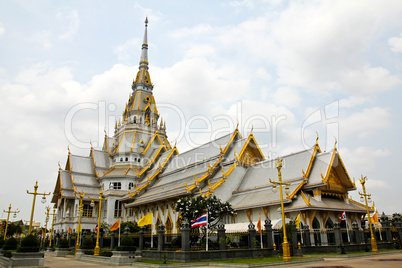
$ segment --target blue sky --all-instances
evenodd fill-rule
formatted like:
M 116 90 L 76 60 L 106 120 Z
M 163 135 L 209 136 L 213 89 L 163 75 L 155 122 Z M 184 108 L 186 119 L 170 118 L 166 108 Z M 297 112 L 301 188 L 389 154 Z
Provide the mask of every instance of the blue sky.
M 266 157 L 288 154 L 313 145 L 318 131 L 322 150 L 332 150 L 336 136 L 341 156 L 351 177 L 359 178 L 362 174 L 368 177 L 367 187 L 380 212 L 392 213 L 400 210 L 402 184 L 400 178 L 402 174 L 399 134 L 401 130 L 402 32 L 402 1 L 250 1 L 168 1 L 115 1 L 111 3 L 104 1 L 1 1 L 0 6 L 0 105 L 2 113 L 0 120 L 1 169 L 0 202 L 5 210 L 10 203 L 21 210 L 20 217 L 25 220 L 29 219 L 32 196 L 26 194 L 26 190 L 32 191 L 35 180 L 39 180 L 39 191 L 53 191 L 59 163 L 64 167 L 69 144 L 73 154 L 88 155 L 89 140 L 97 147 L 101 146 L 104 129 L 111 135 L 116 117 L 122 113 L 131 90 L 131 83 L 138 69 L 145 17 L 149 18 L 148 34 L 150 69 L 155 98 L 161 115 L 166 122 L 169 141 L 177 143 L 180 151 L 184 151 L 234 129 L 239 120 L 241 133 L 246 136 L 252 128 Z M 43 221 L 45 208 L 37 203 L 36 218 Z M 351 197 L 358 199 L 357 190 Z

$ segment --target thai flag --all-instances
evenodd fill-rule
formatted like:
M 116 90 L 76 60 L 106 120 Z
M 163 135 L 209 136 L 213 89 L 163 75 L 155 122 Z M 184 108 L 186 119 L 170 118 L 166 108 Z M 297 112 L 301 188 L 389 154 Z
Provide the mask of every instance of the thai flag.
M 96 224 L 95 229 L 96 233 L 98 230 L 98 224 Z
M 346 214 L 344 210 L 340 218 L 341 221 L 346 221 Z
M 207 225 L 207 213 L 206 213 L 202 215 L 197 218 L 191 222 L 191 228 Z

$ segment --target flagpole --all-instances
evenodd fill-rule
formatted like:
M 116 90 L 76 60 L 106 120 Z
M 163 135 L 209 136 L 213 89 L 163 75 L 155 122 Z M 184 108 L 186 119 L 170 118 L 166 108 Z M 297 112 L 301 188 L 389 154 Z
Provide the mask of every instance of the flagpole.
M 119 235 L 118 246 L 120 246 L 120 235 L 121 231 L 120 233 L 121 228 L 121 224 L 119 227 Z
M 262 232 L 261 219 L 261 215 L 259 214 L 260 229 L 259 231 L 260 233 L 260 243 L 261 249 L 263 249 L 263 245 Z
M 207 220 L 206 229 L 206 251 L 208 251 L 208 211 L 207 209 L 206 222 Z

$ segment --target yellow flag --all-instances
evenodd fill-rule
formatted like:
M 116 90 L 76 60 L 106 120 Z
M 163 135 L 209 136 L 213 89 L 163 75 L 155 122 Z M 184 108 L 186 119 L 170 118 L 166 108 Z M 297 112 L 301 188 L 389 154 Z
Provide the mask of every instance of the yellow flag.
M 151 213 L 149 214 L 148 214 L 143 217 L 139 220 L 137 225 L 140 227 L 140 226 L 144 226 L 147 225 L 152 224 L 152 222 L 153 214 Z
M 372 223 L 375 225 L 379 224 L 378 223 L 378 219 L 377 212 L 375 209 L 375 212 L 371 218 Z
M 82 226 L 79 226 L 76 228 L 77 232 L 81 232 Z
M 110 228 L 110 231 L 114 231 L 120 228 L 120 219 L 114 223 Z
M 69 226 L 68 233 L 72 233 L 72 228 L 70 227 Z
M 300 225 L 300 215 L 299 213 L 295 220 L 295 224 L 297 228 L 298 227 L 299 229 Z

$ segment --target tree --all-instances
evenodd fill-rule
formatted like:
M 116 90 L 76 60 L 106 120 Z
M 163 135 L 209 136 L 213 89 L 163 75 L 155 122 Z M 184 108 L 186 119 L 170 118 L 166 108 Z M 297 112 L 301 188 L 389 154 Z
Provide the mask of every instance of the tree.
M 214 228 L 221 219 L 225 216 L 234 216 L 234 211 L 230 203 L 226 202 L 222 202 L 220 199 L 215 196 L 204 197 L 202 196 L 187 196 L 177 200 L 175 210 L 180 213 L 181 220 L 187 219 L 190 222 L 203 214 L 208 211 L 208 223 L 209 228 Z
M 138 227 L 137 222 L 133 222 L 127 221 L 129 222 L 123 222 L 120 227 L 123 232 L 125 231 L 126 226 L 128 226 L 130 230 L 129 231 L 130 233 L 134 233 L 139 232 L 140 228 Z

